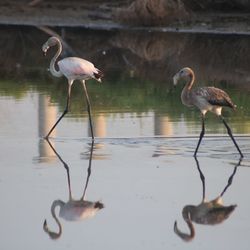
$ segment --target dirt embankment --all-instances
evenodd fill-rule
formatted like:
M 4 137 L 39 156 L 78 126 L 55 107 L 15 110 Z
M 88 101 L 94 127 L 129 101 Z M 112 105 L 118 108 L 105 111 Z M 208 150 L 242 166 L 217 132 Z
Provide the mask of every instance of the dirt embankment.
M 123 22 L 130 24 L 136 23 L 142 25 L 162 25 L 172 23 L 177 21 L 182 22 L 187 22 L 192 20 L 196 18 L 196 15 L 207 14 L 214 12 L 218 15 L 226 14 L 230 13 L 235 15 L 236 14 L 245 14 L 250 11 L 250 1 L 246 0 L 176 0 L 135 0 L 126 8 L 122 7 L 115 10 L 115 17 L 118 21 Z
M 103 25 L 113 24 L 112 15 L 113 10 L 119 6 L 124 5 L 125 0 L 119 0 L 115 1 L 109 0 L 86 0 L 82 1 L 78 0 L 35 0 L 0 0 L 0 24 L 28 25 L 33 26 L 56 26 L 79 27 L 98 27 L 102 28 Z
M 83 1 L 79 0 L 14 0 L 0 0 L 0 24 L 43 26 L 80 27 L 109 30 L 112 29 L 127 29 L 157 27 L 166 31 L 216 32 L 221 33 L 233 33 L 250 34 L 250 0 L 143 0 L 87 0 Z
M 183 20 L 187 20 L 190 14 L 188 10 L 182 1 L 166 0 L 137 0 L 133 2 L 126 8 L 123 7 L 115 10 L 114 13 L 114 18 L 120 22 L 123 22 L 128 24 L 145 25 L 162 25 L 170 23 L 181 19 Z

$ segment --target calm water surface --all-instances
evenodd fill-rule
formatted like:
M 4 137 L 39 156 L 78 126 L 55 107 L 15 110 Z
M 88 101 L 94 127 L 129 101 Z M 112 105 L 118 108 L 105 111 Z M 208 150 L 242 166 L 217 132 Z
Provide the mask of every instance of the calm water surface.
M 49 142 L 42 139 L 65 107 L 67 83 L 65 79 L 53 79 L 47 70 L 53 51 L 44 59 L 41 53 L 41 45 L 48 36 L 37 29 L 2 27 L 1 32 L 5 49 L 1 45 L 0 110 L 1 124 L 0 135 L 1 141 L 0 194 L 2 198 L 0 236 L 0 249 L 7 249 L 183 249 L 248 249 L 250 241 L 248 236 L 250 232 L 249 220 L 250 202 L 245 193 L 249 183 L 250 171 L 250 87 L 249 60 L 246 56 L 250 48 L 250 38 L 244 37 L 201 35 L 145 33 L 95 32 L 84 30 L 63 30 L 70 49 L 67 53 L 84 57 L 92 61 L 106 73 L 102 84 L 91 81 L 87 82 L 91 99 L 96 139 L 92 149 L 85 103 L 81 86 L 76 82 L 73 89 L 71 111 L 59 124 Z M 201 126 L 199 112 L 185 108 L 180 101 L 181 84 L 175 90 L 172 86 L 172 77 L 182 66 L 192 66 L 197 73 L 197 81 L 202 85 L 212 84 L 227 91 L 238 106 L 236 113 L 225 109 L 224 114 L 234 133 L 245 158 L 239 163 L 239 156 L 220 121 L 212 115 L 207 115 L 206 126 L 207 135 L 203 141 L 196 161 L 193 156 Z M 223 205 L 214 204 L 214 213 L 207 217 L 202 212 L 208 202 L 222 196 Z M 104 208 L 97 210 L 95 202 L 103 203 Z M 48 229 L 44 231 L 43 226 L 45 218 Z M 175 221 L 178 226 L 174 232 Z M 60 220 L 55 221 L 53 215 Z

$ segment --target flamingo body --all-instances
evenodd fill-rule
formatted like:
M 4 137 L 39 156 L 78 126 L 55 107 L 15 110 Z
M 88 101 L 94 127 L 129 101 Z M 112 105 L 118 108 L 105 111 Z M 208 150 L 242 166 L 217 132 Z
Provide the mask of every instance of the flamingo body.
M 192 89 L 189 91 L 182 90 L 181 99 L 183 104 L 189 107 L 195 106 L 196 107 L 200 110 L 202 114 L 206 114 L 207 111 L 209 111 L 216 114 L 217 115 L 221 115 L 222 107 L 228 107 L 233 109 L 237 108 L 236 107 L 226 92 L 218 88 L 212 87 L 202 87 L 200 88 Z
M 222 203 L 222 199 L 223 198 L 219 197 L 214 200 L 206 202 L 202 202 L 202 203 L 196 206 L 192 205 L 187 205 L 184 209 L 184 214 L 186 208 L 189 214 L 190 212 L 190 219 L 198 224 L 211 225 L 219 224 L 229 217 L 229 215 L 233 212 L 237 205 L 224 206 Z M 220 199 L 221 201 L 218 200 Z
M 60 217 L 68 221 L 76 221 L 83 220 L 89 218 L 94 217 L 97 212 L 101 209 L 103 208 L 103 204 L 98 201 L 97 202 L 93 202 L 84 200 L 70 200 L 62 206 L 61 206 L 59 214 Z
M 74 80 L 87 80 L 92 78 L 98 80 L 96 81 L 101 81 L 101 71 L 96 68 L 95 68 L 94 64 L 84 59 L 76 57 L 68 57 L 58 61 L 59 70 L 67 79 Z

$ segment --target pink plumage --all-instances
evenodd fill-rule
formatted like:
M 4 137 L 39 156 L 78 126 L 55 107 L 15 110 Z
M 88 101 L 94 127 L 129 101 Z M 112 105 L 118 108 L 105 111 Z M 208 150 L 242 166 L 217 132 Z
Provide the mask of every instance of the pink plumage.
M 96 68 L 95 68 L 94 64 L 86 60 L 76 57 L 67 57 L 67 58 L 60 60 L 58 63 L 59 68 L 61 73 L 69 79 L 87 80 L 92 78 L 98 80 L 99 82 L 100 76 L 98 79 L 95 74 L 99 74 L 97 73 L 101 71 Z

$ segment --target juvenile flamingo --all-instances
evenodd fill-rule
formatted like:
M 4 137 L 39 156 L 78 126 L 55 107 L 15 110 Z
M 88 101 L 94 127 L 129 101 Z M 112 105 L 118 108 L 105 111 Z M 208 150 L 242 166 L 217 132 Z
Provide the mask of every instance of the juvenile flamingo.
M 239 153 L 243 159 L 243 155 L 232 134 L 232 132 L 221 113 L 223 106 L 229 107 L 235 110 L 236 106 L 232 101 L 226 92 L 218 88 L 212 87 L 202 87 L 194 89 L 192 88 L 194 83 L 195 77 L 193 70 L 191 68 L 185 67 L 178 72 L 173 78 L 174 84 L 175 85 L 177 84 L 179 79 L 183 79 L 187 81 L 185 86 L 182 91 L 181 96 L 182 103 L 188 107 L 196 107 L 200 110 L 201 114 L 202 122 L 202 128 L 197 146 L 194 155 L 195 157 L 196 155 L 202 139 L 205 133 L 205 114 L 209 111 L 215 114 L 220 117 L 223 123 L 227 129 L 228 134 L 231 138 Z
M 101 82 L 101 78 L 104 74 L 98 69 L 90 62 L 81 58 L 75 57 L 68 57 L 61 60 L 57 62 L 59 70 L 56 70 L 55 66 L 57 58 L 58 58 L 62 51 L 62 42 L 55 36 L 51 37 L 43 44 L 42 49 L 45 55 L 49 48 L 57 45 L 58 49 L 55 55 L 52 59 L 50 63 L 50 71 L 52 75 L 56 77 L 60 77 L 64 75 L 68 80 L 68 93 L 66 107 L 64 111 L 57 121 L 45 137 L 46 140 L 60 121 L 68 111 L 70 106 L 70 102 L 71 88 L 72 85 L 75 80 L 79 80 L 82 82 L 84 91 L 86 97 L 88 113 L 92 139 L 93 141 L 94 137 L 93 128 L 91 116 L 91 110 L 89 98 L 86 86 L 85 81 L 92 78 L 97 80 L 97 81 Z

